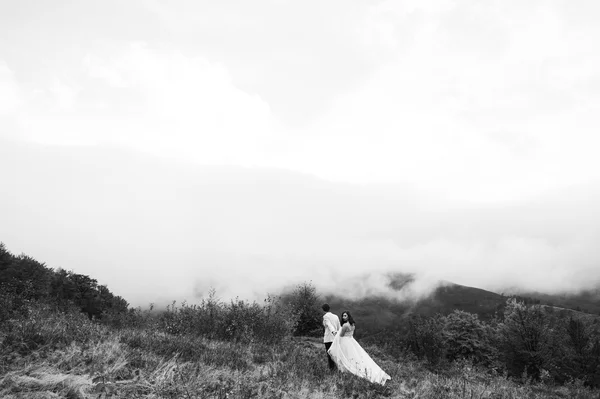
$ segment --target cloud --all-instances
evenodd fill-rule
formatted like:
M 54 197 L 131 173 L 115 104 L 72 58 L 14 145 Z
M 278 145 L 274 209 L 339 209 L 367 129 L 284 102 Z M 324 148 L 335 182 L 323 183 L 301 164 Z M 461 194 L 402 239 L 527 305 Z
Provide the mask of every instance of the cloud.
M 496 202 L 520 200 L 555 187 L 591 181 L 600 177 L 593 148 L 599 144 L 594 133 L 598 125 L 600 56 L 593 42 L 600 30 L 580 12 L 566 12 L 562 2 L 472 4 L 464 1 L 394 2 L 388 1 L 344 7 L 337 13 L 333 4 L 310 14 L 291 5 L 267 3 L 240 8 L 222 24 L 223 6 L 202 6 L 190 2 L 172 6 L 159 1 L 145 4 L 172 35 L 171 41 L 120 43 L 116 41 L 92 46 L 79 66 L 85 77 L 68 83 L 56 80 L 71 93 L 30 103 L 28 114 L 21 118 L 24 135 L 42 142 L 79 144 L 114 143 L 143 151 L 205 164 L 225 164 L 284 168 L 309 173 L 328 179 L 355 183 L 410 184 L 447 199 Z M 314 21 L 316 27 L 306 32 L 305 26 L 289 19 L 297 12 L 302 21 Z M 302 117 L 301 125 L 290 120 L 286 106 Z M 268 33 L 279 29 L 279 36 Z
M 272 140 L 274 127 L 268 104 L 255 94 L 249 94 L 237 88 L 223 65 L 211 63 L 200 57 L 188 57 L 176 51 L 162 52 L 143 43 L 133 43 L 118 52 L 103 56 L 90 53 L 82 60 L 82 68 L 89 75 L 89 80 L 80 82 L 78 87 L 70 87 L 55 80 L 44 101 L 30 102 L 28 118 L 23 118 L 22 125 L 26 136 L 39 142 L 58 144 L 92 144 L 103 143 L 116 144 L 149 152 L 206 163 L 223 164 L 252 164 L 261 161 Z M 53 101 L 56 109 L 48 108 L 46 101 Z
M 61 111 L 70 111 L 74 109 L 77 103 L 77 99 L 78 95 L 81 90 L 81 87 L 75 87 L 69 86 L 57 79 L 55 79 L 49 90 L 54 99 L 57 109 Z
M 423 292 L 439 278 L 489 288 L 516 286 L 544 290 L 575 290 L 597 284 L 596 229 L 599 170 L 597 158 L 600 96 L 600 54 L 595 43 L 600 34 L 592 2 L 574 9 L 565 2 L 497 2 L 476 4 L 462 0 L 317 4 L 315 8 L 284 3 L 220 4 L 144 2 L 155 13 L 132 9 L 121 15 L 125 23 L 108 32 L 103 22 L 91 28 L 67 25 L 92 12 L 81 4 L 60 14 L 66 30 L 56 28 L 56 18 L 40 20 L 53 46 L 41 50 L 27 34 L 26 23 L 18 24 L 30 51 L 6 53 L 28 55 L 19 62 L 0 65 L 0 127 L 18 140 L 1 148 L 0 171 L 9 195 L 0 198 L 3 221 L 0 232 L 10 250 L 27 252 L 55 267 L 62 266 L 95 276 L 135 303 L 195 297 L 214 285 L 224 295 L 258 296 L 292 282 L 311 279 L 323 290 L 351 289 L 350 295 L 363 295 L 386 286 L 388 272 L 414 273 Z M 82 38 L 79 46 L 64 46 L 63 36 Z M 32 81 L 17 82 L 15 76 L 35 76 Z M 52 54 L 51 68 L 40 54 Z M 130 43 L 131 32 L 145 40 Z
M 382 62 L 390 58 L 394 43 L 387 25 L 382 24 L 383 18 L 371 14 L 371 8 L 367 2 L 358 1 L 350 3 L 338 0 L 328 2 L 310 1 L 299 4 L 267 0 L 250 3 L 230 1 L 213 4 L 184 1 L 176 3 L 162 1 L 144 2 L 144 6 L 151 10 L 161 22 L 164 30 L 169 32 L 169 38 L 186 47 L 189 52 L 201 54 L 210 60 L 226 64 L 234 82 L 246 90 L 259 93 L 282 122 L 294 128 L 304 128 L 327 110 L 338 93 L 354 90 Z
M 6 63 L 0 60 L 0 117 L 14 113 L 20 106 L 23 100 L 21 90 L 14 76 L 13 72 Z
M 8 195 L 0 198 L 3 219 L 0 236 L 11 252 L 24 252 L 53 267 L 61 267 L 92 276 L 137 306 L 185 299 L 194 301 L 214 287 L 223 299 L 237 296 L 256 300 L 297 282 L 312 281 L 319 290 L 355 298 L 375 293 L 407 299 L 428 292 L 440 279 L 496 290 L 516 287 L 550 292 L 573 291 L 596 286 L 600 281 L 597 251 L 600 186 L 585 186 L 549 193 L 539 200 L 513 204 L 478 206 L 427 200 L 411 189 L 332 183 L 309 176 L 279 170 L 202 166 L 166 160 L 112 148 L 44 147 L 3 142 L 0 148 L 0 171 L 15 170 L 0 175 Z M 388 287 L 390 273 L 414 274 L 416 281 L 411 292 L 399 294 Z
M 573 24 L 552 4 L 501 6 L 480 5 L 467 7 L 465 2 L 452 2 L 448 7 L 408 7 L 399 3 L 383 2 L 374 8 L 373 15 L 388 16 L 389 41 L 394 41 L 395 57 L 381 65 L 357 90 L 339 95 L 328 112 L 311 125 L 296 158 L 289 161 L 293 168 L 337 180 L 387 183 L 408 182 L 450 199 L 499 202 L 527 198 L 545 190 L 600 179 L 596 158 L 591 149 L 600 144 L 593 132 L 598 126 L 600 68 L 598 51 L 589 38 L 598 36 L 600 32 L 594 25 Z M 310 157 L 312 164 L 301 161 Z

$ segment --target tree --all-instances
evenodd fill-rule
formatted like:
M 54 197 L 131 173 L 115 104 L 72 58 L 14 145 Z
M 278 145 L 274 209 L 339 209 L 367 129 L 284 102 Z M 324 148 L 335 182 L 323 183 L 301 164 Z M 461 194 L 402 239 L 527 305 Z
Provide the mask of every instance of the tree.
M 591 338 L 589 329 L 585 322 L 581 319 L 576 319 L 571 316 L 568 321 L 566 325 L 566 331 L 569 338 L 569 342 L 574 351 L 576 355 L 583 356 L 585 353 Z
M 24 299 L 33 300 L 46 299 L 49 293 L 49 286 L 52 270 L 28 256 L 22 255 L 15 257 L 6 252 L 2 246 L 0 249 L 0 284 L 13 285 Z
M 14 256 L 7 250 L 4 244 L 4 243 L 0 242 L 0 276 L 13 262 Z
M 297 286 L 288 298 L 289 303 L 295 316 L 296 320 L 294 331 L 294 335 L 298 336 L 303 335 L 316 335 L 322 332 L 321 328 L 322 324 L 322 317 L 320 309 L 319 297 L 317 294 L 316 289 L 311 282 L 303 282 Z
M 425 358 L 430 365 L 435 367 L 445 358 L 446 350 L 443 333 L 445 321 L 445 317 L 439 314 L 432 317 L 428 317 L 421 315 L 412 315 L 408 321 L 408 329 L 405 337 L 407 348 L 420 358 Z
M 24 314 L 32 302 L 37 302 L 50 304 L 58 310 L 64 311 L 74 306 L 79 308 L 87 314 L 89 318 L 100 317 L 106 312 L 123 313 L 127 311 L 129 305 L 123 298 L 113 295 L 106 286 L 98 285 L 97 280 L 85 275 L 77 274 L 71 271 L 68 272 L 60 268 L 55 271 L 34 259 L 24 254 L 15 256 L 5 249 L 4 244 L 0 242 L 0 320 L 8 319 L 14 313 Z
M 577 378 L 585 381 L 586 385 L 596 387 L 600 386 L 600 341 L 598 336 L 592 327 L 592 323 L 582 318 L 575 318 L 571 316 L 564 324 L 564 328 L 566 332 L 568 350 L 567 355 L 563 361 L 571 378 Z
M 504 322 L 501 329 L 506 367 L 511 375 L 518 376 L 524 373 L 535 378 L 539 378 L 541 371 L 554 369 L 555 350 L 560 349 L 560 345 L 554 345 L 553 329 L 548 316 L 540 305 L 528 305 L 513 298 L 507 301 Z
M 445 318 L 444 334 L 445 344 L 447 352 L 446 356 L 450 361 L 462 358 L 467 358 L 479 363 L 491 364 L 496 359 L 496 351 L 492 344 L 493 336 L 493 332 L 491 328 L 480 321 L 477 315 L 459 310 L 456 310 Z

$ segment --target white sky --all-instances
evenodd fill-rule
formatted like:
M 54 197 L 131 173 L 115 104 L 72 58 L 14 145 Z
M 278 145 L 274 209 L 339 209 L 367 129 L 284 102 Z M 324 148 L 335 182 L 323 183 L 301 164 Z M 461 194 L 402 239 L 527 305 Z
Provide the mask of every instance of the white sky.
M 600 135 L 600 3 L 593 1 L 284 1 L 159 1 L 0 1 L 0 178 L 4 183 L 0 212 L 0 238 L 11 251 L 28 253 L 49 265 L 88 273 L 133 303 L 141 304 L 157 298 L 190 297 L 213 284 L 228 294 L 251 295 L 310 278 L 321 288 L 353 287 L 357 295 L 382 285 L 378 272 L 412 270 L 429 279 L 444 278 L 485 288 L 512 286 L 546 290 L 586 288 L 600 281 L 599 226 Z

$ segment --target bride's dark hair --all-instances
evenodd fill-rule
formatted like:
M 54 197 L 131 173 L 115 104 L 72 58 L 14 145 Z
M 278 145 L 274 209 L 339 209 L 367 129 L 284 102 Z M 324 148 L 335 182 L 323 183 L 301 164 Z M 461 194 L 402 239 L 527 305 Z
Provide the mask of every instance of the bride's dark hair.
M 346 311 L 342 312 L 342 318 L 344 313 L 347 314 L 348 317 L 347 322 L 351 324 L 350 325 L 354 326 L 355 324 L 355 322 L 352 316 L 349 311 Z M 344 324 L 343 317 L 342 319 L 342 324 Z

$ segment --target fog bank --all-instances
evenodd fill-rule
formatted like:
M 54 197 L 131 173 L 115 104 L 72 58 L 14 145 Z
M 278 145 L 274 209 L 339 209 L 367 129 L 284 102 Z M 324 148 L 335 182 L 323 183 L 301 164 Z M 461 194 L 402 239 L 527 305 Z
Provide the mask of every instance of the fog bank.
M 3 184 L 0 199 L 0 239 L 12 253 L 25 253 L 54 268 L 59 267 L 92 276 L 136 306 L 180 300 L 196 301 L 214 287 L 221 298 L 238 297 L 256 299 L 302 281 L 311 281 L 321 291 L 351 297 L 378 294 L 394 296 L 420 295 L 442 280 L 494 290 L 512 287 L 545 292 L 571 292 L 596 286 L 600 280 L 599 257 L 596 247 L 600 234 L 600 186 L 580 186 L 548 193 L 526 202 L 486 206 L 457 202 L 439 201 L 409 187 L 334 183 L 290 171 L 233 167 L 207 167 L 173 161 L 108 147 L 55 147 L 4 141 L 0 144 L 0 178 Z M 408 291 L 400 292 L 389 286 L 389 273 L 413 273 L 416 280 Z

